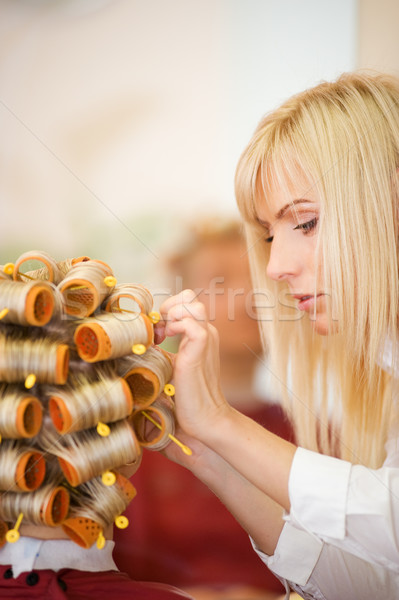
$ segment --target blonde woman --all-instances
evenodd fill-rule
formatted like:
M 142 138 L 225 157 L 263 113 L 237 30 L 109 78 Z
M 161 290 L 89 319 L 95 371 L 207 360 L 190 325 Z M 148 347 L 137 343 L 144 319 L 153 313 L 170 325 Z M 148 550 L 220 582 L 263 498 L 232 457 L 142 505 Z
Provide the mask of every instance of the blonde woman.
M 398 322 L 399 82 L 387 76 L 350 74 L 297 95 L 262 120 L 238 164 L 236 179 L 237 201 L 245 223 L 262 334 L 271 353 L 273 374 L 279 382 L 296 431 L 298 447 L 275 436 L 227 404 L 220 390 L 218 370 L 218 338 L 203 308 L 189 289 L 165 302 L 162 309 L 165 324 L 158 329 L 158 336 L 182 334 L 182 341 L 175 362 L 177 416 L 182 430 L 194 451 L 194 457 L 186 459 L 169 447 L 168 456 L 185 464 L 217 494 L 249 534 L 257 554 L 290 590 L 295 590 L 301 597 L 331 600 L 397 599 L 399 587 L 399 452 L 397 340 Z

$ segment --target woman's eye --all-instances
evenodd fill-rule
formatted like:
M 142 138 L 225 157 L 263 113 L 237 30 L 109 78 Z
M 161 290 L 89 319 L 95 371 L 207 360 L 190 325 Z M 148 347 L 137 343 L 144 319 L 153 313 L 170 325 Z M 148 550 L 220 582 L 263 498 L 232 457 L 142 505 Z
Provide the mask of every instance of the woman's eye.
M 275 236 L 270 236 L 265 238 L 265 242 L 269 244 L 273 241 L 273 237 Z
M 294 226 L 294 230 L 299 230 L 299 229 L 303 230 L 305 234 L 309 232 L 314 229 L 317 226 L 318 220 L 317 216 L 311 220 L 307 222 L 300 224 L 295 227 Z

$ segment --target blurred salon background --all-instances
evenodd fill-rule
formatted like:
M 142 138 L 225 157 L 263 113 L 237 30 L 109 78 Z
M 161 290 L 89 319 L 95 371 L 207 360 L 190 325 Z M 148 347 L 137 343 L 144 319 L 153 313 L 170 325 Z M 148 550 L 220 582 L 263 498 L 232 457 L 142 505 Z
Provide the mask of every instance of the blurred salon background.
M 399 58 L 398 36 L 399 4 L 392 0 L 218 0 L 0 0 L 0 258 L 0 263 L 11 261 L 28 249 L 44 249 L 58 259 L 84 254 L 107 261 L 114 269 L 120 281 L 139 281 L 152 287 L 160 285 L 163 267 L 161 258 L 184 233 L 184 222 L 216 213 L 229 216 L 237 215 L 233 187 L 234 170 L 239 156 L 261 116 L 296 91 L 359 66 L 397 70 Z
M 359 68 L 383 70 L 399 75 L 399 2 L 393 0 L 117 0 L 0 0 L 0 263 L 13 262 L 26 250 L 44 250 L 57 259 L 84 255 L 103 260 L 112 266 L 119 282 L 143 283 L 154 293 L 156 305 L 181 286 L 208 290 L 212 280 L 223 278 L 225 287 L 250 290 L 243 239 L 239 235 L 233 184 L 236 162 L 262 115 L 294 93 L 346 71 Z M 116 535 L 118 565 L 135 577 L 171 582 L 194 592 L 198 600 L 274 598 L 282 592 L 277 580 L 263 579 L 264 569 L 250 547 L 247 536 L 202 485 L 163 462 L 163 456 L 147 457 L 134 480 L 139 492 L 130 509 L 132 528 Z M 215 301 L 215 321 L 222 335 L 222 383 L 228 399 L 239 408 L 289 438 L 289 425 L 278 411 L 260 346 L 256 325 L 240 293 L 229 299 L 228 294 L 201 295 L 203 302 Z M 226 580 L 236 587 L 225 595 Z M 246 543 L 244 554 L 237 549 Z

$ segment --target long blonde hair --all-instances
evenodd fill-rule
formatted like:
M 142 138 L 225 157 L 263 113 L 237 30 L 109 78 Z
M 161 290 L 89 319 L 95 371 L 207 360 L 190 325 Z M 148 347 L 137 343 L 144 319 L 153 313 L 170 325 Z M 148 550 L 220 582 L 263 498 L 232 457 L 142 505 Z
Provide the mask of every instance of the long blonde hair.
M 398 324 L 398 184 L 397 169 L 399 165 L 399 82 L 388 75 L 343 74 L 336 82 L 321 84 L 294 97 L 261 121 L 239 162 L 236 175 L 236 194 L 238 205 L 246 223 L 247 239 L 254 284 L 265 296 L 268 309 L 259 310 L 262 334 L 271 356 L 271 368 L 281 385 L 283 397 L 296 429 L 298 444 L 374 467 L 382 464 L 392 405 L 391 376 L 379 366 L 384 339 L 396 340 Z M 317 255 L 324 272 L 324 286 L 331 296 L 330 314 L 338 321 L 338 333 L 326 338 L 315 335 L 306 316 L 299 318 L 287 304 L 287 283 L 271 282 L 265 274 L 271 247 L 264 243 L 264 233 L 257 220 L 257 202 L 266 202 L 271 182 L 285 187 L 299 175 L 305 176 L 319 197 L 321 205 Z

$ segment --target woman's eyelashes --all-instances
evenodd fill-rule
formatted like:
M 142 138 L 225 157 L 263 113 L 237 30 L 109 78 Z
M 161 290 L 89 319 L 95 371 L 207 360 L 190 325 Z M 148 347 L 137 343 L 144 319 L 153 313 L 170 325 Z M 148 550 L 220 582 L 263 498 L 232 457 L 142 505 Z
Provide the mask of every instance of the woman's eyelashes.
M 315 217 L 310 220 L 304 223 L 298 224 L 295 228 L 294 226 L 294 230 L 303 230 L 303 231 L 305 235 L 315 229 L 318 223 L 318 219 L 319 218 Z
M 302 230 L 303 234 L 306 235 L 310 233 L 312 231 L 316 229 L 318 222 L 318 217 L 315 217 L 310 220 L 299 224 L 294 227 L 293 230 Z M 274 237 L 272 234 L 271 236 L 269 231 L 267 231 L 267 234 L 265 238 L 264 237 L 265 242 L 269 244 L 273 241 Z

